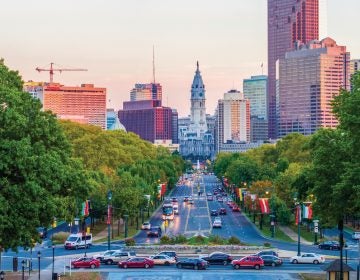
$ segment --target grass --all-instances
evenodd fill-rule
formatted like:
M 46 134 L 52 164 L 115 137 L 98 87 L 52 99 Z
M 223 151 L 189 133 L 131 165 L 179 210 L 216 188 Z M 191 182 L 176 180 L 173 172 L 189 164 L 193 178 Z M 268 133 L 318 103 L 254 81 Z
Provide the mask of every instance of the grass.
M 74 272 L 76 273 L 71 273 L 71 277 L 69 273 L 68 273 L 65 275 L 61 276 L 61 279 L 64 280 L 102 280 L 102 278 L 99 272 Z
M 275 239 L 287 242 L 294 242 L 292 239 L 278 228 L 276 226 L 275 231 L 274 239 Z M 257 227 L 262 234 L 266 237 L 271 238 L 271 232 L 270 227 L 268 224 L 268 223 L 264 225 L 263 223 L 263 228 L 261 231 L 259 227 L 258 220 L 256 220 L 255 226 Z M 253 219 L 253 215 L 251 213 L 247 213 L 243 212 L 249 219 L 252 223 Z
M 309 232 L 305 226 L 301 226 L 300 229 L 300 236 L 307 241 L 312 242 L 314 242 L 314 233 L 310 231 Z M 297 233 L 298 229 L 297 225 L 290 225 L 289 227 L 296 233 Z
M 302 278 L 300 279 L 307 280 L 326 280 L 327 278 L 326 279 L 326 274 L 315 274 L 305 273 L 301 273 L 298 275 Z
M 124 230 L 122 226 L 120 226 L 120 235 L 117 235 L 118 232 L 116 227 L 113 230 L 114 234 L 113 237 L 115 237 L 110 239 L 112 240 L 118 240 L 125 239 L 125 234 Z M 139 231 L 136 229 L 136 225 L 128 225 L 128 234 L 127 236 L 128 238 L 133 236 Z M 105 227 L 101 224 L 99 225 L 95 225 L 93 230 L 92 231 L 93 236 L 97 236 L 96 235 L 95 231 L 99 233 L 105 229 L 107 225 L 105 223 Z M 107 236 L 104 237 L 96 240 L 96 243 L 98 243 L 107 241 Z M 101 228 L 103 229 L 96 229 L 97 227 Z

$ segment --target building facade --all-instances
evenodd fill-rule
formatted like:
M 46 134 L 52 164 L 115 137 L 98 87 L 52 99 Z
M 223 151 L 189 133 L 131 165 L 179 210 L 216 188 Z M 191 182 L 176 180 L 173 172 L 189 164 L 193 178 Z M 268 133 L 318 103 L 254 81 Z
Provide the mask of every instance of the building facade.
M 135 84 L 135 86 L 130 92 L 130 101 L 151 100 L 162 100 L 162 88 L 161 84 L 157 83 L 149 83 L 145 84 L 137 83 L 139 84 Z
M 191 115 L 187 118 L 179 119 L 179 132 L 180 154 L 186 158 L 193 159 L 205 159 L 212 158 L 214 154 L 214 145 L 213 134 L 208 129 L 207 122 L 206 107 L 205 88 L 199 68 L 199 64 L 197 61 L 197 66 L 193 81 L 191 88 Z
M 319 0 L 268 0 L 268 105 L 269 127 L 269 137 L 273 139 L 277 139 L 277 122 L 276 107 L 277 103 L 276 96 L 276 64 L 278 60 L 284 58 L 286 52 L 293 49 L 295 42 L 305 43 L 319 39 Z
M 41 101 L 43 106 L 43 110 L 48 110 L 53 112 L 60 119 L 65 119 L 80 123 L 95 125 L 100 127 L 106 130 L 106 88 L 100 88 L 96 87 L 92 84 L 83 84 L 79 87 L 71 87 L 62 85 L 58 83 L 38 83 L 30 82 L 24 84 L 24 90 L 28 92 Z
M 267 76 L 263 75 L 253 76 L 249 79 L 243 79 L 243 89 L 244 97 L 250 101 L 251 129 L 250 138 L 250 142 L 263 141 L 268 139 L 268 105 L 267 101 L 268 95 L 267 96 L 268 85 L 267 80 L 268 82 Z
M 239 91 L 235 90 L 231 90 L 224 94 L 224 98 L 218 101 L 217 111 L 216 116 L 217 116 L 216 149 L 217 153 L 222 151 L 227 144 L 244 144 L 250 142 L 250 101 L 244 98 L 244 95 Z
M 341 88 L 350 89 L 350 75 L 349 71 L 350 67 L 350 54 L 346 52 L 346 46 L 338 46 L 334 40 L 330 38 L 326 38 L 321 41 L 313 41 L 307 44 L 298 45 L 296 49 L 286 53 L 285 58 L 279 60 L 279 121 L 279 136 L 282 137 L 293 132 L 297 132 L 306 135 L 312 134 L 321 127 L 334 128 L 337 126 L 338 122 L 332 112 L 331 102 L 334 96 L 338 95 Z

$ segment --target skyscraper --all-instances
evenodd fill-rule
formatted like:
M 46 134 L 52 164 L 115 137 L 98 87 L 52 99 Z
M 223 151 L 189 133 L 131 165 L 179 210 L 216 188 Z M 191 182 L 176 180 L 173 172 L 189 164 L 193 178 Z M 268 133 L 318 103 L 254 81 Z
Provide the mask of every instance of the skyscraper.
M 130 95 L 130 100 L 132 101 L 147 100 L 162 100 L 162 87 L 160 83 L 153 83 L 141 84 L 139 83 L 134 85 L 136 86 L 131 90 Z
M 231 144 L 242 143 L 250 142 L 250 104 L 249 100 L 245 99 L 243 94 L 239 91 L 235 90 L 231 90 L 224 94 L 224 98 L 218 101 L 217 112 L 217 128 L 216 148 L 217 152 L 222 151 L 222 147 L 227 144 Z
M 268 0 L 268 81 L 269 133 L 270 138 L 277 138 L 276 93 L 276 64 L 278 59 L 284 58 L 286 52 L 294 48 L 295 42 L 305 43 L 305 44 L 313 40 L 319 40 L 319 0 Z
M 279 109 L 279 136 L 282 137 L 290 133 L 295 132 L 301 133 L 307 135 L 311 134 L 321 127 L 334 128 L 338 125 L 338 121 L 332 112 L 331 102 L 334 96 L 338 95 L 341 88 L 349 89 L 350 67 L 349 62 L 350 54 L 346 52 L 346 46 L 338 46 L 334 40 L 330 38 L 326 38 L 321 41 L 313 41 L 305 45 L 298 45 L 296 49 L 286 53 L 284 58 L 279 61 Z
M 268 139 L 268 112 L 267 93 L 268 87 L 267 76 L 263 75 L 253 76 L 249 79 L 243 79 L 243 89 L 244 97 L 250 101 L 251 123 L 251 135 L 250 139 L 252 142 L 264 140 Z

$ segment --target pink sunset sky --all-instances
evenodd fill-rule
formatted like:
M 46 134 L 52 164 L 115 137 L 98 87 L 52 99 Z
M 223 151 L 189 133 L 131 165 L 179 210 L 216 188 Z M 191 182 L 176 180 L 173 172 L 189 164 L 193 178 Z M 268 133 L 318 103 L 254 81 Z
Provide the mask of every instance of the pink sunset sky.
M 11 0 L 2 4 L 0 22 L 2 29 L 1 33 L 0 56 L 4 58 L 7 66 L 20 72 L 24 80 L 49 81 L 49 73 L 37 73 L 35 67 L 48 67 L 51 61 L 63 67 L 86 68 L 88 72 L 65 72 L 55 74 L 54 81 L 70 86 L 85 83 L 93 83 L 108 90 L 108 108 L 122 109 L 122 102 L 129 99 L 129 93 L 135 83 L 146 83 L 152 81 L 152 49 L 155 45 L 156 81 L 163 85 L 163 104 L 177 109 L 180 116 L 188 116 L 190 109 L 190 88 L 198 59 L 206 88 L 207 112 L 213 114 L 218 100 L 231 88 L 242 90 L 242 80 L 262 73 L 261 64 L 265 64 L 263 70 L 267 75 L 267 0 L 184 0 L 180 1 L 158 0 L 64 0 L 60 1 L 36 0 Z M 339 45 L 346 45 L 351 54 L 351 58 L 360 58 L 359 16 L 360 0 L 327 0 L 327 35 L 336 40 Z

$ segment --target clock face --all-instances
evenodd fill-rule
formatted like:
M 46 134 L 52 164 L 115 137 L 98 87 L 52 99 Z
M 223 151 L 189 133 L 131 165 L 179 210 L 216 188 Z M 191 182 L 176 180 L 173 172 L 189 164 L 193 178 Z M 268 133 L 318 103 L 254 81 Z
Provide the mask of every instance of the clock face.
M 203 95 L 203 93 L 199 93 L 199 96 L 202 97 Z

